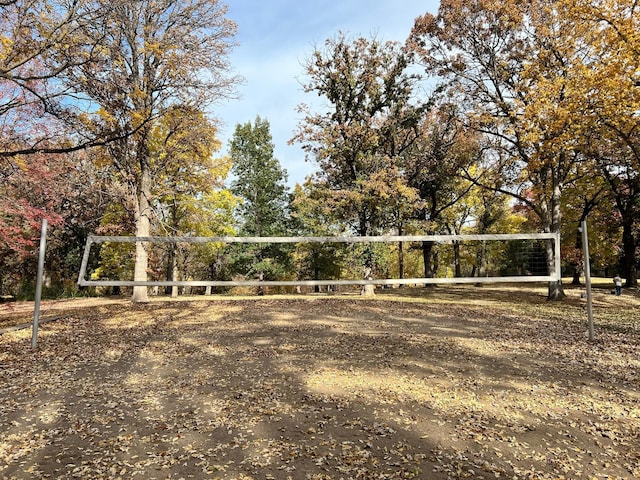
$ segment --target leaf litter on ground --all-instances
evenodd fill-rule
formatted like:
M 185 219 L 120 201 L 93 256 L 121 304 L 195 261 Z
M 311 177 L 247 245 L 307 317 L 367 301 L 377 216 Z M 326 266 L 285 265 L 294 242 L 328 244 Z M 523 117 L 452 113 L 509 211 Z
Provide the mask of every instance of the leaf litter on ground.
M 367 300 L 347 296 L 313 297 L 267 297 L 237 300 L 220 297 L 187 301 L 156 301 L 146 305 L 132 305 L 126 301 L 64 306 L 64 318 L 42 325 L 38 351 L 29 350 L 30 330 L 8 332 L 0 337 L 0 477 L 5 478 L 112 478 L 327 479 L 484 478 L 547 479 L 640 478 L 640 351 L 637 298 L 628 296 L 624 305 L 604 296 L 598 300 L 596 342 L 587 339 L 583 304 L 577 299 L 549 303 L 536 291 L 523 295 L 497 288 L 453 287 L 449 289 L 408 289 Z

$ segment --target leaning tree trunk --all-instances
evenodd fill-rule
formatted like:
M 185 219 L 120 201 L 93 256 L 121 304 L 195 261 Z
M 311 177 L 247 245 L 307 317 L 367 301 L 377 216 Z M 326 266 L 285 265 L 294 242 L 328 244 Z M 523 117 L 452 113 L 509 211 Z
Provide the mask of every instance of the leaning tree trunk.
M 151 193 L 151 180 L 148 168 L 143 168 L 137 197 L 135 217 L 136 236 L 141 237 L 148 237 L 150 234 L 150 205 L 149 200 Z M 136 242 L 136 251 L 134 269 L 134 281 L 147 281 L 148 257 L 148 242 Z M 132 301 L 138 303 L 144 303 L 149 301 L 148 294 L 148 288 L 145 286 L 133 286 Z

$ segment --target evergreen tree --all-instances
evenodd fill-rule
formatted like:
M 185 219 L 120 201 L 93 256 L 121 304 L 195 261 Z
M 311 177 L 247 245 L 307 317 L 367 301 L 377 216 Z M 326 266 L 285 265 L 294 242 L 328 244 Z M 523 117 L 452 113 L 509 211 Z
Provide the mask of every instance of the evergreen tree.
M 268 120 L 258 117 L 253 124 L 249 122 L 237 125 L 230 145 L 230 154 L 233 164 L 231 172 L 234 179 L 231 184 L 231 192 L 242 200 L 237 210 L 240 235 L 265 237 L 286 235 L 289 215 L 289 197 L 287 185 L 287 174 L 274 155 L 274 148 Z M 252 247 L 239 246 L 234 257 L 234 264 L 237 271 L 250 276 L 257 276 L 265 279 L 282 278 L 288 271 L 289 260 L 288 249 L 282 244 L 250 244 Z
M 232 193 L 242 199 L 242 204 L 238 210 L 241 226 L 240 231 L 241 235 L 260 236 L 273 236 L 285 233 L 288 214 L 287 174 L 274 155 L 274 148 L 268 120 L 263 119 L 258 116 L 253 125 L 249 122 L 237 125 L 230 146 L 230 153 L 233 164 L 231 172 L 234 178 L 231 187 Z

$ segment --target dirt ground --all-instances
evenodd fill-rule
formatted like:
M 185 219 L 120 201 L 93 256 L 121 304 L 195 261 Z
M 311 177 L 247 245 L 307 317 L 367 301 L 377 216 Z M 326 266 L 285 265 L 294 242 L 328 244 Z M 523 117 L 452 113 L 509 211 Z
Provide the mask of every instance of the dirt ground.
M 368 300 L 352 296 L 319 296 L 159 300 L 136 306 L 123 299 L 76 300 L 43 305 L 46 316 L 57 320 L 42 323 L 37 351 L 31 351 L 31 329 L 7 331 L 0 336 L 0 478 L 9 479 L 317 479 L 567 479 L 640 478 L 640 302 L 637 296 L 595 296 L 596 342 L 588 342 L 584 303 L 575 292 L 566 302 L 546 302 L 543 290 L 458 287 L 383 292 Z M 0 307 L 0 329 L 28 318 L 28 304 Z

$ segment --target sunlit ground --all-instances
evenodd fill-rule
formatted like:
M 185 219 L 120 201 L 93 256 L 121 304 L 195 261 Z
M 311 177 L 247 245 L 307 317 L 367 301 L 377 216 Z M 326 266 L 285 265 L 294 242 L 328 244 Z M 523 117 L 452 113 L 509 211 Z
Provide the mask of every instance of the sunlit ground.
M 30 351 L 31 330 L 10 331 L 0 336 L 0 478 L 157 478 L 284 479 L 613 478 L 640 478 L 640 301 L 630 291 L 617 298 L 603 288 L 594 293 L 595 342 L 588 342 L 585 302 L 576 288 L 565 302 L 546 302 L 544 288 L 455 286 L 381 291 L 368 301 L 352 295 L 280 296 L 237 299 L 157 299 L 146 305 L 131 305 L 127 300 L 62 302 L 50 306 L 47 314 L 59 319 L 42 324 L 37 352 Z M 18 304 L 12 312 L 2 311 L 1 316 L 17 315 Z

